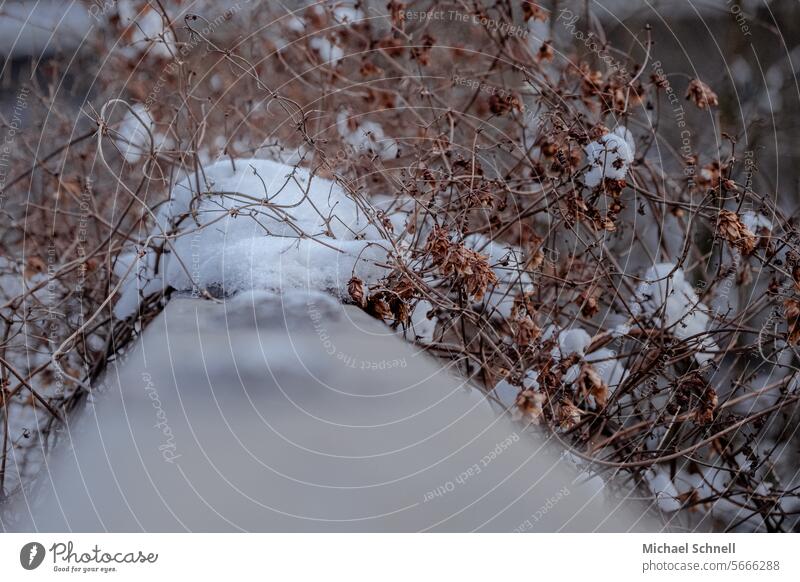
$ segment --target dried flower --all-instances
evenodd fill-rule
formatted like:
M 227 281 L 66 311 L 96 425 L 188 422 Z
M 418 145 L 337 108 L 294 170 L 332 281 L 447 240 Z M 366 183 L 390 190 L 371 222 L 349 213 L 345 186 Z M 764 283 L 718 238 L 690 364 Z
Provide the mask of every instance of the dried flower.
M 593 292 L 584 291 L 579 295 L 575 301 L 575 303 L 581 307 L 581 312 L 585 317 L 590 318 L 595 316 L 599 310 L 598 300 Z
M 734 246 L 740 249 L 744 255 L 748 255 L 752 253 L 756 245 L 757 240 L 755 236 L 744 224 L 736 213 L 726 210 L 721 210 L 718 218 L 717 227 L 720 237 L 726 240 Z
M 363 308 L 366 304 L 366 300 L 364 288 L 364 281 L 354 275 L 349 281 L 347 287 L 350 297 L 354 300 L 356 304 Z
M 496 284 L 498 280 L 496 275 L 490 266 L 486 257 L 473 250 L 466 248 L 464 244 L 450 241 L 446 231 L 440 227 L 435 227 L 428 239 L 426 245 L 426 251 L 430 253 L 432 260 L 444 276 L 455 276 L 462 281 L 468 294 L 477 301 L 481 300 L 490 284 Z
M 416 59 L 420 64 L 422 66 L 426 66 L 430 64 L 430 52 L 435 43 L 435 39 L 429 34 L 424 34 L 419 42 L 420 46 L 412 49 L 412 58 Z
M 558 410 L 558 417 L 559 425 L 562 430 L 569 430 L 575 427 L 580 421 L 582 412 L 577 406 L 567 399 L 565 399 L 560 402 Z
M 530 316 L 526 316 L 516 322 L 515 343 L 519 346 L 524 347 L 529 345 L 535 341 L 540 336 L 541 331 Z
M 582 364 L 581 371 L 578 380 L 578 384 L 583 394 L 593 396 L 598 406 L 603 407 L 607 403 L 608 389 L 595 369 L 591 364 Z
M 527 0 L 523 0 L 522 5 L 523 17 L 526 22 L 532 19 L 546 22 L 549 17 L 549 11 L 543 8 L 534 2 Z
M 708 85 L 698 79 L 694 79 L 689 84 L 686 95 L 686 99 L 691 100 L 698 108 L 703 109 L 713 106 L 718 106 L 718 97 Z
M 784 314 L 787 320 L 788 328 L 789 342 L 792 344 L 800 343 L 800 301 L 794 298 L 789 298 L 784 301 Z
M 507 114 L 514 110 L 520 112 L 523 110 L 523 106 L 522 101 L 519 96 L 509 92 L 503 91 L 493 93 L 489 99 L 489 107 L 491 112 L 497 116 L 502 116 Z
M 534 424 L 538 425 L 541 421 L 543 413 L 543 405 L 546 400 L 546 396 L 542 393 L 534 390 L 527 389 L 521 391 L 517 397 L 515 404 L 515 408 L 511 416 L 515 420 L 525 419 Z
M 389 36 L 384 38 L 378 43 L 378 47 L 384 51 L 388 55 L 392 57 L 399 57 L 403 55 L 405 50 L 404 42 L 400 39 Z
M 383 320 L 392 318 L 393 316 L 392 310 L 387 302 L 377 294 L 370 296 L 367 301 L 367 311 L 375 317 Z
M 399 27 L 405 20 L 405 4 L 396 0 L 391 0 L 387 4 L 386 8 L 389 12 L 391 16 L 392 26 Z
M 697 424 L 704 425 L 711 423 L 713 419 L 714 413 L 718 403 L 718 397 L 715 389 L 708 384 L 705 389 L 699 396 L 699 402 L 694 412 L 694 419 Z

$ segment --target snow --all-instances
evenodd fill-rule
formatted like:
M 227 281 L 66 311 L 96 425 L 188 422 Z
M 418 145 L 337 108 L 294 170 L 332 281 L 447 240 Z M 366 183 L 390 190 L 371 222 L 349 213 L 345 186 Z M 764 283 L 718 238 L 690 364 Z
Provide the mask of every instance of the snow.
M 120 0 L 116 3 L 119 16 L 123 25 L 130 27 L 130 48 L 141 53 L 147 53 L 154 56 L 169 58 L 177 52 L 175 39 L 171 31 L 165 22 L 160 12 L 149 4 L 139 5 L 131 0 Z
M 333 41 L 324 36 L 317 36 L 310 39 L 309 44 L 319 55 L 323 62 L 333 64 L 338 63 L 344 56 L 344 50 Z
M 397 157 L 399 149 L 396 141 L 386 137 L 382 126 L 378 123 L 367 120 L 354 121 L 346 110 L 341 110 L 337 116 L 337 131 L 344 142 L 351 146 L 359 153 L 367 152 L 376 154 L 383 159 L 392 159 Z
M 541 389 L 538 380 L 539 375 L 537 371 L 533 370 L 528 370 L 523 377 L 522 385 L 523 384 L 524 389 L 537 390 Z
M 558 347 L 552 349 L 552 356 L 557 360 L 576 354 L 583 357 L 592 340 L 591 336 L 582 328 L 574 328 L 561 332 L 558 336 Z
M 773 227 L 772 222 L 762 214 L 751 211 L 746 211 L 742 213 L 741 218 L 742 223 L 746 226 L 749 231 L 756 233 L 763 228 L 765 228 L 771 231 Z
M 333 292 L 341 298 L 347 297 L 347 283 L 354 274 L 370 285 L 386 274 L 388 245 L 355 202 L 337 185 L 328 180 L 311 176 L 307 170 L 260 159 L 237 159 L 234 168 L 230 160 L 221 161 L 203 169 L 206 182 L 198 191 L 194 176 L 185 177 L 173 189 L 170 201 L 161 207 L 157 216 L 158 227 L 152 231 L 153 244 L 163 240 L 162 231 L 177 229 L 179 234 L 166 248 L 157 265 L 152 250 L 144 254 L 133 274 L 128 274 L 115 314 L 123 319 L 134 313 L 142 297 L 164 286 L 195 295 L 204 290 L 219 290 L 226 295 L 241 291 L 259 289 L 280 292 L 309 289 Z M 131 254 L 122 254 L 118 261 L 117 275 L 124 274 L 133 262 Z
M 605 385 L 609 388 L 611 394 L 627 377 L 628 371 L 622 363 L 616 358 L 618 353 L 608 348 L 600 348 L 595 351 L 585 356 L 585 361 L 591 363 Z
M 411 238 L 414 232 L 419 240 L 426 240 L 431 231 L 431 219 L 430 214 L 418 211 L 419 202 L 412 197 L 404 194 L 397 196 L 386 194 L 378 194 L 372 196 L 372 203 L 374 207 L 382 212 L 390 221 L 398 245 L 410 246 L 406 239 Z
M 599 348 L 592 352 L 586 353 L 592 342 L 592 337 L 585 329 L 578 327 L 557 332 L 554 326 L 549 326 L 542 335 L 545 341 L 558 333 L 558 345 L 551 350 L 551 355 L 556 362 L 576 355 L 580 360 L 568 368 L 564 374 L 562 381 L 567 387 L 573 384 L 579 379 L 583 363 L 591 364 L 603 383 L 607 386 L 610 395 L 624 381 L 628 374 L 626 367 L 617 358 L 617 353 L 609 348 Z
M 518 395 L 520 391 L 520 387 L 513 385 L 506 380 L 508 379 L 503 379 L 494 386 L 493 391 L 494 395 L 505 408 L 511 408 L 515 403 Z
M 290 30 L 296 33 L 301 33 L 305 31 L 306 24 L 305 24 L 304 20 L 293 13 L 291 13 L 286 15 L 282 21 L 285 26 Z
M 498 280 L 494 287 L 488 290 L 482 301 L 485 306 L 504 318 L 508 319 L 511 315 L 515 297 L 521 294 L 534 291 L 533 281 L 529 273 L 525 271 L 525 262 L 522 251 L 518 246 L 492 241 L 484 235 L 479 233 L 474 233 L 464 237 L 464 245 L 468 248 L 478 252 L 486 257 Z
M 364 13 L 356 7 L 354 2 L 337 2 L 333 4 L 332 12 L 334 20 L 339 23 L 346 24 L 356 23 L 364 18 Z
M 610 133 L 606 134 L 597 141 L 591 142 L 585 146 L 585 152 L 589 163 L 591 167 L 585 176 L 585 181 L 588 187 L 598 186 L 604 177 L 621 181 L 626 177 L 630 164 L 633 163 L 635 152 L 635 142 L 631 133 L 627 128 L 620 126 Z
M 577 488 L 582 488 L 590 492 L 593 497 L 599 495 L 604 494 L 606 484 L 603 477 L 589 469 L 586 462 L 581 458 L 567 450 L 561 454 L 561 459 L 571 465 L 579 474 L 572 480 L 572 485 Z
M 678 498 L 679 494 L 675 486 L 667 473 L 658 467 L 649 469 L 644 476 L 648 486 L 651 491 L 656 498 L 656 503 L 661 511 L 670 513 L 676 511 L 681 508 L 681 502 Z
M 92 24 L 88 10 L 81 4 L 76 2 L 64 3 L 51 0 L 40 0 L 36 2 L 3 2 L 0 8 L 0 55 L 13 58 L 36 57 L 43 57 L 58 51 L 68 52 L 77 49 L 90 31 Z
M 433 306 L 429 300 L 421 300 L 417 302 L 411 315 L 411 327 L 413 334 L 412 338 L 422 343 L 432 343 L 437 320 L 435 316 L 428 318 L 428 314 L 433 310 Z
M 0 298 L 5 302 L 10 300 L 22 294 L 23 290 L 23 273 L 21 265 L 6 258 L 0 255 Z
M 527 26 L 527 39 L 529 47 L 534 55 L 538 53 L 543 45 L 550 39 L 550 24 L 548 21 L 544 21 L 533 18 L 528 21 Z
M 134 164 L 146 156 L 150 149 L 150 143 L 155 131 L 154 120 L 143 104 L 137 103 L 128 110 L 119 126 L 116 141 L 118 147 L 123 156 L 129 163 Z
M 540 385 L 538 381 L 538 372 L 534 370 L 527 370 L 523 376 L 522 381 L 522 387 L 513 385 L 506 378 L 497 383 L 493 389 L 494 395 L 505 408 L 509 408 L 515 405 L 517 397 L 522 389 L 540 391 Z
M 157 274 L 157 256 L 154 250 L 150 249 L 139 248 L 139 249 L 122 253 L 118 256 L 114 265 L 114 273 L 118 278 L 125 279 L 125 286 L 119 300 L 115 305 L 114 312 L 119 318 L 125 318 L 135 313 L 139 306 L 142 298 L 148 297 L 164 289 L 163 277 Z
M 650 268 L 644 276 L 645 281 L 638 286 L 636 296 L 638 302 L 633 312 L 643 311 L 647 315 L 653 317 L 657 325 L 662 323 L 677 339 L 683 340 L 706 332 L 710 321 L 707 308 L 699 299 L 692 286 L 685 278 L 684 271 L 672 263 L 659 263 Z M 712 359 L 713 355 L 701 351 L 717 351 L 717 345 L 710 336 L 705 336 L 700 341 L 695 357 L 698 362 L 702 364 Z

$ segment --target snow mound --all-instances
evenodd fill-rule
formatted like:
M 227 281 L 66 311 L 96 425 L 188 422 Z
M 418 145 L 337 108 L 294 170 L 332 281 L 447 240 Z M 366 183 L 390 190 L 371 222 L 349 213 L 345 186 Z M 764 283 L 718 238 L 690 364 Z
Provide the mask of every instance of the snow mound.
M 151 247 L 159 247 L 165 233 L 173 234 L 160 257 L 152 248 L 120 256 L 115 267 L 117 275 L 124 278 L 122 295 L 114 310 L 118 318 L 134 314 L 142 298 L 160 289 L 169 287 L 196 295 L 204 290 L 229 295 L 236 292 L 256 289 L 280 292 L 309 289 L 333 292 L 343 298 L 347 295 L 347 282 L 355 275 L 369 284 L 384 276 L 389 246 L 356 203 L 336 183 L 310 175 L 307 170 L 266 160 L 241 159 L 221 161 L 203 169 L 199 177 L 192 175 L 178 182 L 171 194 L 171 198 L 158 212 Z
M 600 348 L 595 351 L 585 356 L 585 362 L 591 363 L 603 382 L 609 389 L 611 394 L 628 377 L 628 370 L 617 357 L 617 352 L 608 348 Z
M 541 20 L 536 18 L 531 18 L 527 23 L 527 27 L 526 34 L 528 45 L 533 54 L 536 55 L 542 48 L 544 44 L 550 40 L 550 24 L 549 19 L 545 20 Z
M 659 263 L 650 268 L 644 276 L 645 281 L 640 284 L 636 293 L 637 306 L 634 312 L 641 311 L 652 317 L 657 325 L 663 324 L 679 341 L 699 336 L 707 331 L 710 320 L 707 307 L 700 301 L 691 284 L 686 281 L 683 270 L 672 263 Z M 713 354 L 701 352 L 717 351 L 717 344 L 708 336 L 704 336 L 699 341 L 698 351 L 695 355 L 696 360 L 702 364 L 713 358 Z
M 122 0 L 115 3 L 117 7 L 117 12 L 122 24 L 128 28 L 127 46 L 123 46 L 121 52 L 132 57 L 145 53 L 162 58 L 170 58 L 177 54 L 178 50 L 176 40 L 168 23 L 158 9 L 149 3 L 139 4 L 130 0 Z
M 591 142 L 585 146 L 586 156 L 591 167 L 585 176 L 586 185 L 590 187 L 598 186 L 604 178 L 623 180 L 626 176 L 630 165 L 633 161 L 635 153 L 635 142 L 631 133 L 627 128 L 620 126 L 610 133 L 606 134 L 597 141 Z

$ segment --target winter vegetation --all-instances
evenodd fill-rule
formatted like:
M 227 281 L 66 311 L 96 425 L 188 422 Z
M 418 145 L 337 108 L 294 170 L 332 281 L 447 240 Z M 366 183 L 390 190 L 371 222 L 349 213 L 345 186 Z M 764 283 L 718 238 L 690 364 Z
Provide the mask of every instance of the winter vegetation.
M 4 62 L 8 100 L 2 118 L 0 301 L 0 502 L 34 479 L 73 411 L 87 400 L 108 362 L 121 356 L 172 295 L 189 295 L 216 301 L 253 289 L 288 294 L 318 290 L 360 307 L 406 339 L 457 369 L 526 430 L 546 434 L 602 496 L 641 500 L 668 530 L 792 531 L 800 524 L 799 416 L 800 270 L 796 150 L 781 124 L 797 111 L 797 50 L 770 10 L 798 16 L 790 2 L 703 3 L 679 13 L 658 3 L 559 1 L 471 2 L 330 1 L 290 3 L 120 1 L 84 4 L 69 31 L 86 30 L 79 42 Z M 704 37 L 688 60 L 669 41 L 683 24 L 703 19 L 726 31 L 730 47 L 717 71 L 698 64 L 715 40 Z M 763 78 L 752 56 L 763 48 L 768 71 Z

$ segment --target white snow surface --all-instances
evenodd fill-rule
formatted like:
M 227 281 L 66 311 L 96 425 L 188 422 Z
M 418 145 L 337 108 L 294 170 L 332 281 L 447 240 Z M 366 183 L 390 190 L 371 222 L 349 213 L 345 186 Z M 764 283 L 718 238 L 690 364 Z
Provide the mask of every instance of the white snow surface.
M 539 52 L 544 43 L 550 40 L 550 24 L 549 19 L 545 21 L 534 19 L 530 19 L 527 23 L 527 41 L 530 49 L 534 55 Z
M 308 289 L 333 292 L 344 299 L 348 282 L 354 274 L 369 284 L 383 276 L 389 247 L 356 204 L 339 186 L 328 180 L 311 176 L 307 170 L 261 159 L 237 159 L 234 167 L 229 159 L 204 168 L 205 183 L 198 189 L 194 175 L 184 178 L 173 189 L 170 201 L 159 210 L 151 246 L 158 246 L 163 231 L 179 233 L 158 260 L 153 250 L 147 251 L 127 278 L 114 314 L 123 318 L 135 313 L 142 297 L 166 286 L 196 295 L 203 289 L 220 290 L 225 294 L 256 289 L 280 292 Z M 116 270 L 119 276 L 124 276 L 136 255 L 125 253 L 118 258 Z
M 364 14 L 360 9 L 356 7 L 356 3 L 351 1 L 346 1 L 342 2 L 332 2 L 332 12 L 334 20 L 338 23 L 343 24 L 349 24 L 356 23 L 364 19 Z
M 592 364 L 603 382 L 607 385 L 611 393 L 628 377 L 628 371 L 621 361 L 617 358 L 618 354 L 614 350 L 607 348 L 600 348 L 585 356 L 585 361 Z
M 158 57 L 169 58 L 177 54 L 176 40 L 168 24 L 154 3 L 138 3 L 131 0 L 118 0 L 115 4 L 117 8 L 117 12 L 124 26 L 130 26 L 130 37 L 126 46 L 121 47 L 121 53 L 128 54 L 132 57 L 146 53 Z

